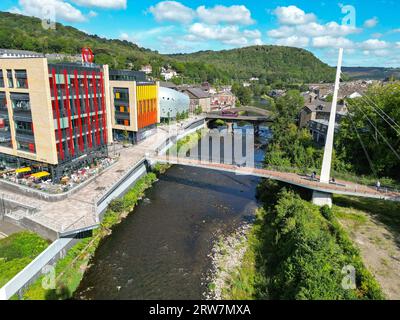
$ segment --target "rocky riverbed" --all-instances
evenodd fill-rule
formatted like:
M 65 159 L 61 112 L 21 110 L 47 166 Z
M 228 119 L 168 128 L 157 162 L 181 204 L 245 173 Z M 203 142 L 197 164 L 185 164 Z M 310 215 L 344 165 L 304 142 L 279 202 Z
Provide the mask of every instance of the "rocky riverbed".
M 208 289 L 204 294 L 204 298 L 207 300 L 218 300 L 229 299 L 229 297 L 224 296 L 224 291 L 228 289 L 227 284 L 232 275 L 237 271 L 241 264 L 245 253 L 247 249 L 247 237 L 253 225 L 253 221 L 242 223 L 236 231 L 228 235 L 220 236 L 216 242 L 209 256 L 212 262 L 212 266 L 210 271 L 205 280 L 208 285 Z

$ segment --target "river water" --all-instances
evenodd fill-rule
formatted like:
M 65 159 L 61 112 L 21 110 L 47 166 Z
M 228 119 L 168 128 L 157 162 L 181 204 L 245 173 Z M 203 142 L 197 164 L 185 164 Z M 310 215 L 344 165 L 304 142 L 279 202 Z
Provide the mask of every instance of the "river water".
M 75 299 L 202 299 L 207 289 L 206 277 L 211 267 L 210 254 L 215 241 L 222 235 L 231 233 L 244 221 L 253 219 L 257 204 L 255 193 L 259 178 L 243 176 L 203 169 L 180 166 L 172 166 L 146 193 L 146 197 L 125 220 L 114 228 L 112 235 L 105 239 L 98 248 L 92 261 L 75 295 Z M 264 151 L 258 148 L 255 152 L 255 162 L 261 162 Z M 262 127 L 261 141 L 265 141 L 269 131 Z

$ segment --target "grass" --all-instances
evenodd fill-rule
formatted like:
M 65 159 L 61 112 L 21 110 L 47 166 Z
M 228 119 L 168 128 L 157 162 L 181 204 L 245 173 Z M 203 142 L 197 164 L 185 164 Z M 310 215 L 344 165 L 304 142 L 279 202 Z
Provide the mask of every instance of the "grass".
M 359 198 L 340 195 L 334 195 L 334 203 L 336 207 L 337 205 L 339 211 L 345 208 L 347 213 L 349 208 L 355 210 L 361 211 L 369 214 L 376 220 L 383 224 L 399 239 L 400 235 L 400 203 L 396 202 L 365 198 Z
M 0 287 L 2 287 L 18 273 L 23 269 L 35 258 L 48 247 L 49 243 L 38 235 L 32 232 L 23 231 L 23 232 L 16 233 L 6 238 L 0 240 Z
M 274 182 L 269 185 L 260 185 L 258 192 L 263 208 L 258 209 L 256 221 L 250 233 L 248 241 L 248 247 L 241 265 L 234 271 L 223 293 L 224 298 L 229 299 L 383 299 L 384 297 L 378 283 L 364 265 L 359 251 L 353 244 L 348 235 L 338 222 L 335 214 L 345 214 L 339 206 L 333 212 L 326 207 L 321 209 L 302 199 L 292 191 L 291 193 L 279 192 L 280 188 L 278 183 Z M 343 265 L 350 265 L 355 266 L 357 290 L 345 290 L 340 286 L 343 276 L 341 272 Z M 358 212 L 352 209 L 352 218 L 360 223 L 365 223 L 365 218 Z
M 257 299 L 260 295 L 256 288 L 265 287 L 266 280 L 265 276 L 259 269 L 259 265 L 258 261 L 263 259 L 262 253 L 262 244 L 261 237 L 264 211 L 260 209 L 256 213 L 256 220 L 247 238 L 247 249 L 244 255 L 240 266 L 231 272 L 225 287 L 222 292 L 223 299 L 242 300 L 250 300 Z
M 175 144 L 168 149 L 166 153 L 168 155 L 176 155 L 180 156 L 181 155 L 185 152 L 190 150 L 192 148 L 197 145 L 198 142 L 202 137 L 204 133 L 204 130 L 200 129 L 195 132 L 188 135 L 181 139 Z
M 78 287 L 82 279 L 86 269 L 102 240 L 111 234 L 112 228 L 123 220 L 134 208 L 140 199 L 144 197 L 145 191 L 155 182 L 157 178 L 155 173 L 148 173 L 147 175 L 138 180 L 134 186 L 120 199 L 116 199 L 111 202 L 105 214 L 102 222 L 99 228 L 93 231 L 92 237 L 86 238 L 79 242 L 70 249 L 65 257 L 57 262 L 55 267 L 56 273 L 56 288 L 51 290 L 44 289 L 42 285 L 43 276 L 38 278 L 28 289 L 24 294 L 23 299 L 28 300 L 44 300 L 67 299 L 71 297 Z

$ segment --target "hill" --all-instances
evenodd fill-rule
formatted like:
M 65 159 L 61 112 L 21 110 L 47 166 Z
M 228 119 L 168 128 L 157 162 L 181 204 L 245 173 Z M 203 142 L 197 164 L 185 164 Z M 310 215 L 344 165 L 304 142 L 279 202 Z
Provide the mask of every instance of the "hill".
M 261 80 L 265 80 L 269 83 L 280 81 L 287 83 L 307 83 L 325 81 L 333 82 L 335 74 L 334 69 L 318 59 L 310 52 L 303 49 L 288 47 L 266 45 L 262 46 L 254 46 L 229 50 L 215 51 L 203 51 L 190 54 L 180 54 L 170 55 L 170 57 L 184 62 L 205 62 L 223 69 L 234 79 L 247 80 L 252 77 L 257 77 Z
M 367 80 L 365 79 L 374 80 L 384 80 L 393 77 L 400 80 L 400 68 L 393 68 L 373 67 L 344 67 L 343 72 L 351 79 L 358 80 Z
M 160 67 L 169 65 L 180 73 L 185 83 L 206 81 L 223 84 L 230 83 L 234 80 L 247 80 L 253 76 L 259 77 L 261 83 L 301 83 L 327 81 L 332 81 L 334 76 L 334 70 L 306 50 L 294 48 L 273 46 L 256 46 L 231 50 L 215 51 L 204 51 L 191 54 L 161 55 L 157 52 L 140 47 L 129 41 L 103 38 L 96 35 L 89 35 L 75 28 L 57 23 L 55 30 L 42 28 L 41 19 L 5 12 L 0 12 L 0 48 L 18 49 L 49 53 L 79 54 L 82 47 L 87 46 L 91 47 L 95 54 L 95 62 L 101 64 L 109 64 L 111 68 L 128 69 L 138 69 L 145 64 L 151 64 L 153 68 L 155 77 L 159 77 Z

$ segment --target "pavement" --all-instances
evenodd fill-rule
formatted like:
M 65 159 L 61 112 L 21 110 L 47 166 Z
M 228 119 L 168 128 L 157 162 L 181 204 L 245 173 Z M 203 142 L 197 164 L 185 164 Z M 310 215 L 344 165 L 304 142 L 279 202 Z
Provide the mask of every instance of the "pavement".
M 119 154 L 119 160 L 112 166 L 108 168 L 100 174 L 88 184 L 84 186 L 76 193 L 72 192 L 68 198 L 55 202 L 49 202 L 0 188 L 0 194 L 11 199 L 18 199 L 18 202 L 28 204 L 38 209 L 34 214 L 26 214 L 25 218 L 31 220 L 34 224 L 38 224 L 57 232 L 65 232 L 89 227 L 98 224 L 94 203 L 118 181 L 123 178 L 128 171 L 138 163 L 145 158 L 146 154 L 154 153 L 159 146 L 165 142 L 168 137 L 173 137 L 179 132 L 183 132 L 183 127 L 200 119 L 196 117 L 185 121 L 180 124 L 164 125 L 157 128 L 155 133 L 141 142 L 128 148 L 124 148 L 120 145 L 116 147 L 110 146 L 110 153 L 115 152 Z
M 0 221 L 0 239 L 5 238 L 15 233 L 17 233 L 23 231 L 24 229 L 15 225 L 4 221 Z

